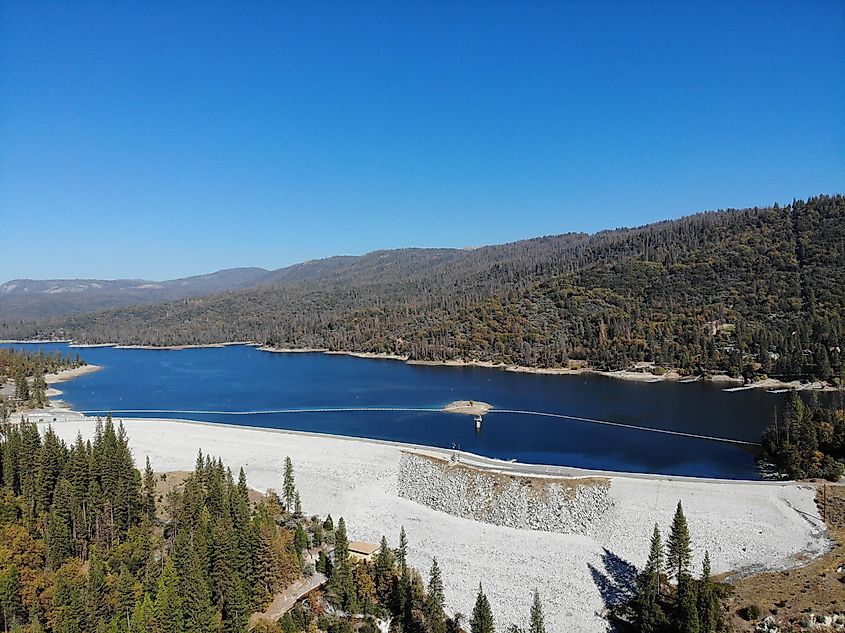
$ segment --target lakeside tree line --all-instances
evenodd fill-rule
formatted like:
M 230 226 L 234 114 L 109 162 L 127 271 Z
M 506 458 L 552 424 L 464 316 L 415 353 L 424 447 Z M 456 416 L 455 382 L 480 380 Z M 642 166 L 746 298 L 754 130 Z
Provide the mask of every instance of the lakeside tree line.
M 470 250 L 407 249 L 309 262 L 274 272 L 274 286 L 32 323 L 10 322 L 0 324 L 0 336 L 57 336 L 92 342 L 117 342 L 162 345 L 249 340 L 284 347 L 315 347 L 336 350 L 403 354 L 418 360 L 473 359 L 553 368 L 575 360 L 600 369 L 620 369 L 642 360 L 691 372 L 723 371 L 738 375 L 764 374 L 841 381 L 844 370 L 842 352 L 845 323 L 845 197 L 819 196 L 785 206 L 705 213 L 637 228 L 601 232 L 594 235 L 568 234 Z
M 812 394 L 807 402 L 794 392 L 789 396 L 783 416 L 776 418 L 771 426 L 763 435 L 762 441 L 764 462 L 769 462 L 777 473 L 789 479 L 823 478 L 833 481 L 839 481 L 845 471 L 845 409 L 840 401 L 838 406 L 821 406 L 816 394 Z
M 49 373 L 55 373 L 63 370 L 76 368 L 86 364 L 77 352 L 64 355 L 58 351 L 49 352 L 22 350 L 0 347 L 0 387 L 9 382 L 14 383 L 13 397 L 16 405 L 20 404 L 26 407 L 38 407 L 46 405 L 48 400 L 46 394 L 47 386 L 44 376 Z M 4 418 L 15 408 L 9 398 L 0 393 L 0 414 Z
M 462 615 L 446 616 L 442 573 L 435 558 L 426 579 L 408 563 L 408 541 L 403 527 L 395 550 L 384 538 L 373 562 L 351 559 L 345 521 L 303 516 L 291 459 L 286 457 L 281 493 L 251 493 L 242 469 L 236 478 L 222 462 L 199 453 L 192 473 L 172 481 L 153 472 L 148 459 L 142 472 L 135 467 L 124 427 L 108 418 L 98 422 L 92 442 L 79 437 L 68 447 L 50 427 L 42 434 L 33 422 L 0 425 L 0 623 L 2 630 L 23 633 L 237 633 L 247 632 L 250 615 L 261 610 L 295 581 L 319 572 L 328 578 L 323 589 L 315 590 L 278 621 L 259 620 L 253 629 L 259 633 L 378 632 L 376 617 L 388 623 L 392 633 L 457 633 L 468 624 L 471 633 L 494 633 L 491 607 L 481 588 L 469 623 Z M 539 593 L 530 609 L 530 633 L 545 633 Z

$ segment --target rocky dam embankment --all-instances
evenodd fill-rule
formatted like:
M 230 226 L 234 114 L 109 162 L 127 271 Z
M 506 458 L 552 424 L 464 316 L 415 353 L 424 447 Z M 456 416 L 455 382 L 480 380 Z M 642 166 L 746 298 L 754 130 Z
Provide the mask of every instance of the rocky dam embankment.
M 616 504 L 609 494 L 611 480 L 600 477 L 568 478 L 522 476 L 477 468 L 410 451 L 404 451 L 400 458 L 398 490 L 400 496 L 429 507 L 455 516 L 507 527 L 590 536 L 601 529 L 609 517 Z

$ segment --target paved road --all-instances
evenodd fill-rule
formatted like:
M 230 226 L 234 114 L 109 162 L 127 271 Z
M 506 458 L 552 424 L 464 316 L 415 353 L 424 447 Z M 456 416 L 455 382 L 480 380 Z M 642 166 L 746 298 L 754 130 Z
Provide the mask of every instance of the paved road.
M 327 579 L 322 573 L 315 573 L 311 576 L 302 578 L 291 585 L 284 591 L 275 595 L 273 600 L 263 613 L 255 613 L 250 617 L 249 624 L 250 627 L 262 620 L 275 622 L 290 610 L 296 603 L 300 599 L 311 591 L 324 584 Z

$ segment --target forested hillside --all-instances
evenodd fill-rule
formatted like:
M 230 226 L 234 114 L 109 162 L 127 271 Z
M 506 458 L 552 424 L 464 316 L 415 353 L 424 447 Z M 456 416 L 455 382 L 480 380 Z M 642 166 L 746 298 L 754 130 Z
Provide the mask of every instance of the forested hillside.
M 323 573 L 305 602 L 279 617 L 259 621 L 252 630 L 267 633 L 353 633 L 377 633 L 374 617 L 392 622 L 391 631 L 426 633 L 454 633 L 460 626 L 444 612 L 443 581 L 435 559 L 427 583 L 406 561 L 408 543 L 403 529 L 397 550 L 389 548 L 385 538 L 373 562 L 351 559 L 345 521 L 303 516 L 291 460 L 287 458 L 281 497 L 270 491 L 256 502 L 242 470 L 236 480 L 222 462 L 199 454 L 194 472 L 171 484 L 146 464 L 143 474 L 136 468 L 123 426 L 99 421 L 93 443 L 79 439 L 69 447 L 49 428 L 42 435 L 34 422 L 0 423 L 0 625 L 3 631 L 34 633 L 246 633 L 250 614 L 262 611 L 272 599 L 298 579 Z M 493 619 L 485 597 L 485 617 Z
M 705 213 L 642 227 L 602 232 L 594 235 L 568 234 L 470 250 L 409 250 L 377 252 L 358 258 L 333 258 L 278 271 L 271 287 L 31 323 L 3 323 L 0 337 L 66 337 L 85 342 L 115 342 L 160 345 L 248 340 L 286 347 L 315 347 L 335 350 L 396 353 L 420 360 L 485 360 L 535 367 L 555 367 L 576 360 L 601 369 L 620 369 L 640 360 L 689 371 L 723 371 L 837 379 L 844 371 L 841 355 L 845 325 L 845 197 L 821 196 L 786 206 Z

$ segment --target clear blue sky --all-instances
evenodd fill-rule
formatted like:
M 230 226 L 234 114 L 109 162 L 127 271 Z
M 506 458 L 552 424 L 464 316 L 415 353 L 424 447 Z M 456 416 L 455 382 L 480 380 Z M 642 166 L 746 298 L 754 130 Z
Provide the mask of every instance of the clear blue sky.
M 747 206 L 845 191 L 845 2 L 427 2 L 266 2 L 0 2 L 0 281 L 17 277 L 175 277 L 245 264 L 273 268 L 311 258 L 404 246 L 467 246 L 548 234 L 636 225 L 706 209 Z

